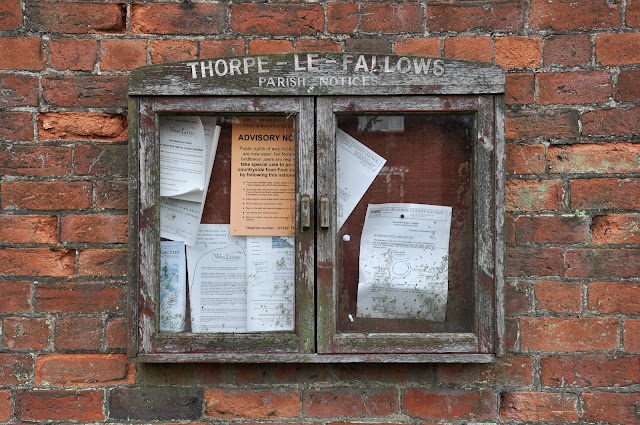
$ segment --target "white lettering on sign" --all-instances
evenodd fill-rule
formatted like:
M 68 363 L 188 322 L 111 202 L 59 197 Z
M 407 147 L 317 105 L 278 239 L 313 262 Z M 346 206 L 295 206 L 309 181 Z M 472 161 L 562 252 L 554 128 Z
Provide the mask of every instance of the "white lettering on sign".
M 318 86 L 359 86 L 363 87 L 379 85 L 384 74 L 406 74 L 442 76 L 446 73 L 445 60 L 420 57 L 361 55 L 342 55 L 340 61 L 328 58 L 323 58 L 318 54 L 310 53 L 305 55 L 293 54 L 293 63 L 283 62 L 275 63 L 280 74 L 288 68 L 293 72 L 287 76 L 268 76 L 275 68 L 270 66 L 266 56 L 255 56 L 239 58 L 223 58 L 211 61 L 190 62 L 186 64 L 191 70 L 191 79 L 258 74 L 258 87 L 271 88 L 280 88 Z M 340 72 L 352 74 L 374 74 L 368 75 L 335 76 L 335 72 Z M 295 73 L 306 73 L 303 75 L 295 75 Z M 320 74 L 313 78 L 312 74 Z

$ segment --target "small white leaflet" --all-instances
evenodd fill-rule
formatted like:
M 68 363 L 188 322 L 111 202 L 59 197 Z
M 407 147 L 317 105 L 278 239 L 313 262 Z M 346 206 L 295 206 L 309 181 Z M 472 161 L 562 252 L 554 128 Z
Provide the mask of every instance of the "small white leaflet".
M 160 309 L 159 330 L 162 332 L 180 332 L 185 330 L 186 326 L 186 278 L 185 247 L 184 242 L 165 241 L 161 241 L 161 249 L 160 290 Z
M 360 201 L 363 196 L 386 162 L 386 160 L 341 129 L 336 129 L 337 191 L 337 230 L 339 230 Z

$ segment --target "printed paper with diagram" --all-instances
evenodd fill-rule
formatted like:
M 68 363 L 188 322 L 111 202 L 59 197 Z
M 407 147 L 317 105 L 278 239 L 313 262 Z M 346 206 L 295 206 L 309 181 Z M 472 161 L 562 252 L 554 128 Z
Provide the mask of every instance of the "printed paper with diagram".
M 368 205 L 360 246 L 358 295 L 357 302 L 357 316 L 362 317 L 395 319 L 402 318 L 413 318 L 436 321 L 445 321 L 448 292 L 448 255 L 451 219 L 451 207 L 414 204 L 391 203 L 389 204 Z

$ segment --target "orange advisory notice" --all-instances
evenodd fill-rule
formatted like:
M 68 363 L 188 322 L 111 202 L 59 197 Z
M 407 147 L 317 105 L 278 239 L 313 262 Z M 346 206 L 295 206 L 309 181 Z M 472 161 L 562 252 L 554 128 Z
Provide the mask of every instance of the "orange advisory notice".
M 245 117 L 233 119 L 232 127 L 230 231 L 232 235 L 259 236 L 292 236 L 295 232 L 295 151 L 294 120 L 283 117 Z

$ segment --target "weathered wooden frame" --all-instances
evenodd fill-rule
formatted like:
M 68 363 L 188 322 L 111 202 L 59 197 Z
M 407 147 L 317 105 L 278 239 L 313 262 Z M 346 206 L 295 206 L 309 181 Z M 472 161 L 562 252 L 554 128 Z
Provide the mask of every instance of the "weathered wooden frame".
M 271 55 L 189 61 L 144 67 L 131 72 L 129 88 L 129 212 L 129 321 L 128 354 L 132 360 L 150 362 L 489 362 L 505 352 L 504 333 L 504 74 L 499 67 L 491 64 L 444 59 L 326 53 Z M 335 325 L 335 219 L 328 229 L 315 229 L 313 209 L 310 229 L 304 230 L 296 220 L 296 329 L 295 333 L 239 334 L 160 334 L 157 329 L 159 254 L 159 154 L 156 144 L 158 114 L 189 113 L 240 114 L 273 113 L 296 116 L 297 154 L 296 206 L 305 194 L 316 208 L 320 196 L 335 197 L 335 114 L 345 110 L 373 112 L 463 112 L 475 115 L 476 138 L 474 147 L 476 216 L 475 326 L 473 332 L 466 334 L 339 334 Z M 296 81 L 305 81 L 304 86 L 266 87 L 264 75 Z M 217 75 L 212 71 L 219 60 L 238 66 L 236 75 Z M 376 83 L 365 87 L 350 83 L 364 81 L 363 76 Z M 411 72 L 411 64 L 422 66 L 421 73 Z M 319 76 L 338 83 L 322 85 Z M 430 71 L 424 72 L 426 63 L 431 65 Z

